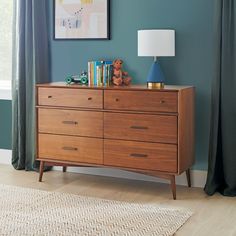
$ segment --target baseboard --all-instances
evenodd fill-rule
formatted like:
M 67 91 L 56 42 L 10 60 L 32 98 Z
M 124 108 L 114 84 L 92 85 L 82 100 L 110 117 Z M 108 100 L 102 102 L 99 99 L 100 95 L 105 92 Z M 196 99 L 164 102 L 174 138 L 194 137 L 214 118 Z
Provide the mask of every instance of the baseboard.
M 12 150 L 2 149 L 0 149 L 0 164 L 6 164 L 10 165 L 11 164 Z
M 140 180 L 156 182 L 167 183 L 168 181 L 161 179 L 144 175 L 121 170 L 117 169 L 107 168 L 102 168 L 72 167 L 68 167 L 68 172 L 96 175 L 101 176 L 106 176 L 118 178 L 123 178 L 136 180 Z M 191 172 L 192 186 L 194 187 L 198 187 L 203 188 L 206 182 L 207 172 L 207 171 L 196 170 L 192 170 Z M 11 164 L 11 157 L 12 151 L 10 150 L 0 149 L 0 164 Z M 181 174 L 183 175 L 177 176 L 176 180 L 176 184 L 179 185 L 187 185 L 185 173 Z M 62 170 L 62 168 L 60 167 L 55 167 L 52 169 L 57 170 Z
M 87 174 L 102 176 L 106 176 L 118 178 L 123 178 L 137 180 L 151 181 L 154 182 L 169 183 L 167 182 L 169 181 L 158 178 L 130 172 L 117 169 L 107 168 L 96 168 L 76 167 L 68 167 L 67 170 L 69 172 Z M 205 186 L 207 174 L 207 171 L 196 170 L 192 170 L 191 173 L 192 186 L 194 187 L 198 187 L 202 188 Z M 187 185 L 187 182 L 185 172 L 181 175 L 176 177 L 176 184 L 179 185 Z M 55 167 L 52 169 L 56 170 L 60 170 L 61 172 L 62 168 L 60 167 Z

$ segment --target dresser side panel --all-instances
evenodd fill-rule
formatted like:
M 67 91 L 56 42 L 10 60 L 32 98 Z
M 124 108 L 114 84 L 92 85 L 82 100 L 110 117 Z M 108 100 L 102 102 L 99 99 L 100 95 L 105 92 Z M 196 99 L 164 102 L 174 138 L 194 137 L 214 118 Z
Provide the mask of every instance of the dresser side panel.
M 194 125 L 195 115 L 195 90 L 193 87 L 191 88 L 184 89 L 179 91 L 178 106 L 178 114 L 179 112 L 178 121 L 178 170 L 179 174 L 180 174 L 188 169 L 192 166 L 194 162 L 195 150 L 195 129 Z

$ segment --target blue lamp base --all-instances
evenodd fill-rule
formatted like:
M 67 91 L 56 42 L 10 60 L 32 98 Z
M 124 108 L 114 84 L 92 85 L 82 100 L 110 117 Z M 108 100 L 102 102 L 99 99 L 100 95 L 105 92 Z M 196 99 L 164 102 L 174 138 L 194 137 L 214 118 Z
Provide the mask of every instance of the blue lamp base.
M 147 79 L 147 87 L 150 88 L 157 88 L 159 89 L 164 88 L 164 82 L 165 80 L 164 75 L 161 69 L 160 64 L 156 61 L 154 61 L 149 71 L 149 73 Z

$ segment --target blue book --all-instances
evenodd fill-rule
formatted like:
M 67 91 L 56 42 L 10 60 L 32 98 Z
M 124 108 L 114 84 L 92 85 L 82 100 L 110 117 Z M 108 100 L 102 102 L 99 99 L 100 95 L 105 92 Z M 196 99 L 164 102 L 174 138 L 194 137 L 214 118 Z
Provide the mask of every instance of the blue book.
M 93 62 L 94 64 L 94 75 L 93 82 L 94 80 L 94 85 L 99 86 L 104 85 L 104 86 L 108 84 L 107 81 L 106 72 L 107 74 L 106 70 L 106 66 L 112 65 L 112 61 L 108 61 L 103 60 L 99 61 L 95 61 Z M 98 67 L 99 69 L 99 75 L 98 72 Z
M 104 61 L 103 70 L 103 84 L 104 86 L 108 86 L 110 85 L 109 82 L 109 71 L 112 64 L 112 61 Z
M 97 70 L 98 66 L 102 66 L 104 61 L 96 61 L 92 62 L 94 63 L 94 79 L 93 77 L 94 81 L 94 85 L 98 86 L 99 85 L 98 80 L 98 75 Z

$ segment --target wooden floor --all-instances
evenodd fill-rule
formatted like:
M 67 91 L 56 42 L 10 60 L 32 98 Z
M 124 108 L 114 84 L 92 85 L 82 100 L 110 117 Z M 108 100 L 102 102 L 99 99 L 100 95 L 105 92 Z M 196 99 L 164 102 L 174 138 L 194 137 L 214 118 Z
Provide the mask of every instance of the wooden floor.
M 38 173 L 33 172 L 17 171 L 10 166 L 4 165 L 0 165 L 0 183 L 10 185 L 20 186 L 45 190 L 70 193 L 93 197 L 129 202 L 142 203 L 151 203 L 162 204 L 172 206 L 184 207 L 192 210 L 194 214 L 190 219 L 176 234 L 178 236 L 189 236 L 193 235 L 200 236 L 236 236 L 236 198 L 223 197 L 219 194 L 210 197 L 205 194 L 201 188 L 189 188 L 182 186 L 177 186 L 177 201 L 172 200 L 172 196 L 169 185 L 156 183 L 115 178 L 76 174 L 74 173 L 65 173 L 58 171 L 51 171 L 44 174 L 42 183 L 38 183 Z

